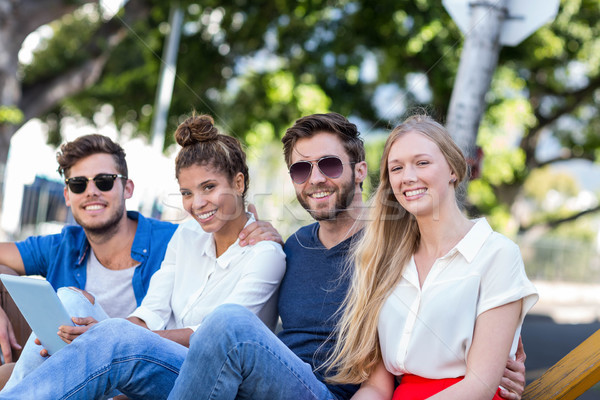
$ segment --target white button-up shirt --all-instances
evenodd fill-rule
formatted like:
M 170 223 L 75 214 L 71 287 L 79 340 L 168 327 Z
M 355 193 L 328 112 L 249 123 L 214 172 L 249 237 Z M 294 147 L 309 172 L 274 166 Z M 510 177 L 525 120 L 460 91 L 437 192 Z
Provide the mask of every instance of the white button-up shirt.
M 227 303 L 233 303 L 245 306 L 262 319 L 272 330 L 275 326 L 277 318 L 277 290 L 285 272 L 285 256 L 280 245 L 271 241 L 263 241 L 251 246 L 240 247 L 237 241 L 226 250 L 221 256 L 217 257 L 213 235 L 205 232 L 194 219 L 180 225 L 168 245 L 164 260 L 159 270 L 152 276 L 148 292 L 141 305 L 130 315 L 143 319 L 150 330 L 190 328 L 195 331 L 205 317 L 219 305 Z M 247 225 L 255 220 L 250 218 Z
M 493 308 L 523 299 L 521 318 L 510 353 L 514 357 L 521 325 L 525 315 L 536 302 L 538 297 L 536 289 L 526 276 L 518 246 L 502 235 L 493 231 L 485 219 L 479 219 L 461 241 L 444 256 L 436 260 L 421 287 L 413 257 L 406 266 L 399 284 L 384 303 L 379 317 L 378 332 L 384 363 L 388 371 L 395 375 L 412 374 L 431 379 L 458 377 L 466 375 L 466 360 L 472 341 L 476 318 L 482 313 Z

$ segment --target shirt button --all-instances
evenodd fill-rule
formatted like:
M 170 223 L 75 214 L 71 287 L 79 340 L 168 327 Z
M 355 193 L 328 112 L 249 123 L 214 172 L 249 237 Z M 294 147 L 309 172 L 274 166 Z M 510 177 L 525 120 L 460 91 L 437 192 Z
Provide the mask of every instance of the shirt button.
M 145 249 L 144 248 L 143 253 L 147 253 L 147 249 Z

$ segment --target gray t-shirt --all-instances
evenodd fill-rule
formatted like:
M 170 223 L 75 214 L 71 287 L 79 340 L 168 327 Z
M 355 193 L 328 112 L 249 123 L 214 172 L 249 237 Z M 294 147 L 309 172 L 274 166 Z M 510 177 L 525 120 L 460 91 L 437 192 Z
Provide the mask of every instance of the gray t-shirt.
M 109 317 L 114 318 L 125 318 L 130 315 L 137 306 L 132 284 L 132 279 L 136 266 L 121 270 L 112 270 L 104 267 L 98 260 L 92 250 L 89 255 L 86 268 L 87 276 L 85 290 L 92 294 Z

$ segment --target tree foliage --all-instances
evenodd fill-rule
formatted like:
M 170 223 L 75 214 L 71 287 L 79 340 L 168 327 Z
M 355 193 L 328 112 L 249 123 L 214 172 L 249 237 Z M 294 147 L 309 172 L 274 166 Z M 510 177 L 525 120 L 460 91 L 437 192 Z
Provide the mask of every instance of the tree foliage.
M 597 18 L 600 12 L 600 4 L 594 1 L 563 1 L 557 18 L 550 24 L 543 27 L 517 47 L 503 49 L 499 66 L 488 97 L 489 106 L 483 121 L 479 139 L 484 151 L 488 155 L 484 163 L 483 176 L 479 186 L 492 193 L 481 209 L 488 210 L 504 205 L 505 214 L 522 191 L 523 185 L 528 179 L 534 185 L 543 185 L 539 174 L 534 173 L 540 168 L 567 160 L 582 159 L 597 162 L 600 148 L 600 139 L 595 129 L 600 121 L 597 106 L 600 95 L 600 58 L 594 53 L 599 47 L 600 22 Z M 563 212 L 548 214 L 543 223 L 553 226 L 578 216 L 597 211 L 597 205 L 567 215 Z M 549 155 L 544 155 L 543 149 L 556 142 L 561 150 Z M 525 221 L 520 221 L 519 230 L 523 232 L 533 227 Z M 511 141 L 519 145 L 511 147 Z
M 447 109 L 460 55 L 462 36 L 438 0 L 343 0 L 337 1 L 315 0 L 207 0 L 202 2 L 182 0 L 185 16 L 177 66 L 177 76 L 167 131 L 172 132 L 182 117 L 194 109 L 212 114 L 224 129 L 251 144 L 278 139 L 296 118 L 308 113 L 334 110 L 362 122 L 364 133 L 388 128 L 413 107 L 424 107 L 442 120 Z M 503 49 L 487 100 L 488 104 L 478 139 L 485 153 L 483 176 L 471 184 L 469 197 L 474 212 L 490 214 L 498 224 L 510 218 L 511 207 L 523 192 L 524 182 L 536 176 L 533 171 L 556 162 L 571 159 L 597 161 L 600 147 L 598 102 L 600 98 L 600 4 L 595 0 L 563 0 L 556 20 L 543 27 L 517 47 Z M 162 52 L 171 2 L 160 0 L 129 0 L 123 10 L 107 20 L 97 8 L 70 10 L 49 24 L 54 34 L 37 50 L 33 63 L 21 67 L 22 101 L 6 106 L 19 106 L 26 118 L 41 116 L 55 126 L 53 141 L 60 141 L 60 122 L 65 116 L 80 115 L 90 119 L 106 103 L 112 104 L 116 125 L 148 136 Z M 68 90 L 33 110 L 32 105 L 39 94 L 59 77 L 72 76 L 93 60 L 98 61 L 91 80 L 81 79 L 79 90 Z M 562 150 L 550 157 L 542 157 L 540 150 L 549 140 L 560 144 Z M 570 216 L 549 214 L 544 218 L 560 220 Z M 518 221 L 521 230 L 529 229 L 526 221 Z M 166 146 L 172 142 L 171 134 L 166 134 Z

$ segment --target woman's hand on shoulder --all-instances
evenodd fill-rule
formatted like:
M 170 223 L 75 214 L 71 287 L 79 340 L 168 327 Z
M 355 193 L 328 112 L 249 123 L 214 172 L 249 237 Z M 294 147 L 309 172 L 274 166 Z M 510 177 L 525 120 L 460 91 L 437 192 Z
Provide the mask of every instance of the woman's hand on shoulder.
M 277 230 L 273 227 L 271 223 L 264 221 L 260 221 L 255 207 L 252 203 L 248 207 L 248 211 L 254 215 L 256 221 L 245 227 L 239 234 L 239 245 L 243 247 L 247 245 L 252 245 L 258 243 L 258 242 L 267 240 L 276 242 L 282 245 L 284 244 L 281 236 Z

